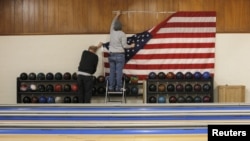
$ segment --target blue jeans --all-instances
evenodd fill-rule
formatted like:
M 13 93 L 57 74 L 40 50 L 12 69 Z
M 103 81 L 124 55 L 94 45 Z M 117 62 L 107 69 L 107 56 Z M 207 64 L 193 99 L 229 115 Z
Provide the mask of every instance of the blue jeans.
M 111 90 L 120 91 L 120 90 L 123 86 L 122 80 L 123 74 L 123 69 L 125 62 L 125 54 L 114 53 L 110 53 L 110 55 L 108 59 L 109 59 L 110 71 L 109 78 L 108 82 L 109 80 L 109 90 Z

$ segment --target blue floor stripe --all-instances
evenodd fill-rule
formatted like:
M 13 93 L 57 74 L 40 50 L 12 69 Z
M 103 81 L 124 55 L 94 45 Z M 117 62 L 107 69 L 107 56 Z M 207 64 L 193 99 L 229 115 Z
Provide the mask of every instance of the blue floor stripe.
M 179 129 L 175 128 L 177 129 L 0 129 L 0 134 L 207 134 L 207 128 L 202 128 L 184 129 Z
M 207 110 L 205 111 L 212 110 L 250 110 L 250 106 L 234 106 L 216 107 L 203 107 L 199 106 L 195 107 L 167 107 L 168 106 L 164 107 L 123 107 L 27 107 L 0 107 L 0 111 L 169 111 L 188 110 L 193 110 L 200 111 Z
M 124 117 L 120 117 L 104 116 L 97 117 L 95 116 L 91 117 L 87 117 L 81 116 L 83 117 L 73 116 L 2 116 L 0 117 L 0 121 L 3 120 L 35 120 L 35 121 L 39 120 L 43 121 L 50 120 L 56 120 L 54 121 L 60 120 L 71 121 L 92 120 L 99 120 L 104 121 L 102 120 L 108 121 L 127 120 L 169 120 L 250 120 L 250 115 L 242 116 L 211 116 L 190 116 L 186 115 L 188 116 L 156 116 L 142 117 L 144 116 L 138 117 L 128 116 Z

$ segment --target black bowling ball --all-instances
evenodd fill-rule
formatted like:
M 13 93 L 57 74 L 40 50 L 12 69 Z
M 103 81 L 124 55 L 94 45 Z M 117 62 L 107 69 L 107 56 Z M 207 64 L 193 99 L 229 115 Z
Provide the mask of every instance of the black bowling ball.
M 23 97 L 23 103 L 31 103 L 31 98 L 27 96 Z
M 148 103 L 156 103 L 157 102 L 157 98 L 154 96 L 150 96 L 148 99 Z
M 67 96 L 65 97 L 64 98 L 64 103 L 71 103 L 71 97 Z

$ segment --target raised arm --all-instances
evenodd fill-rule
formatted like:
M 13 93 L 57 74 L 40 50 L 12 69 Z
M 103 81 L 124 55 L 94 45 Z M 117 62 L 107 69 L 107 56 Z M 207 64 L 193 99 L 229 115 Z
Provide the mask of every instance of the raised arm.
M 121 12 L 119 10 L 116 14 L 116 15 L 113 19 L 111 24 L 110 31 L 114 30 L 115 21 L 118 19 L 121 14 Z

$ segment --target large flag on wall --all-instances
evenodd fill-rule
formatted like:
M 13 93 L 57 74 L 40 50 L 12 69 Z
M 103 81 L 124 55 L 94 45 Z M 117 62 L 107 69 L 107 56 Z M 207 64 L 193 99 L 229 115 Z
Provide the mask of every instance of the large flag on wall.
M 139 76 L 140 80 L 146 79 L 150 72 L 157 72 L 155 73 L 164 72 L 175 72 L 173 73 L 182 72 L 184 73 L 189 72 L 195 73 L 194 72 L 198 71 L 202 73 L 206 71 L 210 72 L 213 76 L 214 72 L 215 60 L 215 47 L 216 25 L 216 12 L 212 12 L 177 12 L 172 15 L 159 24 L 154 27 L 150 30 L 139 33 L 127 38 L 128 44 L 135 41 L 136 47 L 132 49 L 125 49 L 126 63 L 123 72 L 127 75 L 134 75 Z M 108 54 L 109 42 L 104 45 L 104 69 L 105 75 L 109 75 L 109 71 Z

